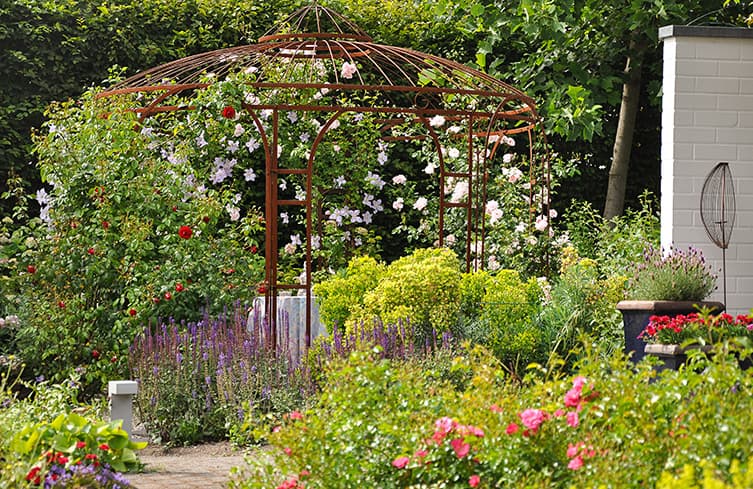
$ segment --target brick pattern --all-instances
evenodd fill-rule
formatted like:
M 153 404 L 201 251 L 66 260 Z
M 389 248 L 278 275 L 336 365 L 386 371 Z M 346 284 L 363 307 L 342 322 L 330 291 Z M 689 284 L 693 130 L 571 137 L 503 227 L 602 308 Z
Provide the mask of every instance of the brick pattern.
M 748 313 L 753 305 L 753 38 L 745 35 L 736 38 L 729 30 L 720 34 L 718 28 L 709 28 L 707 37 L 701 28 L 695 28 L 693 32 L 683 34 L 678 28 L 664 39 L 663 108 L 662 122 L 661 241 L 664 248 L 671 246 L 684 249 L 690 246 L 701 248 L 714 267 L 719 270 L 719 287 L 711 299 L 722 301 L 722 252 L 707 237 L 700 216 L 700 194 L 706 176 L 719 161 L 729 162 L 734 181 L 737 212 L 735 225 L 727 255 L 727 310 L 731 313 Z M 668 34 L 665 27 L 659 34 Z

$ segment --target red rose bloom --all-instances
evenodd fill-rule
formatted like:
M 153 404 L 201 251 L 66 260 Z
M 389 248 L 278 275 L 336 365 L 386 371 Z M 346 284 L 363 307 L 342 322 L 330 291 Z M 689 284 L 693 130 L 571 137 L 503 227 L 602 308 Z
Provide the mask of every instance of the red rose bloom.
M 58 307 L 62 309 L 64 309 L 66 306 L 65 302 L 61 301 L 58 302 Z
M 164 295 L 165 300 L 171 300 L 172 296 L 170 292 L 165 292 Z
M 208 223 L 210 221 L 210 217 L 208 216 L 204 216 L 202 219 L 204 223 Z
M 258 251 L 258 249 L 256 245 L 252 245 L 250 250 L 252 254 L 256 254 Z
M 93 247 L 89 247 L 87 251 L 89 255 L 94 255 L 95 253 L 95 249 Z
M 35 266 L 33 265 L 28 265 L 27 267 L 27 271 L 29 274 L 33 274 L 36 273 L 37 270 Z
M 110 225 L 108 221 L 102 221 L 102 226 L 105 230 L 109 228 Z
M 27 474 L 25 478 L 25 480 L 31 482 L 36 485 L 39 485 L 41 481 L 40 478 L 39 472 L 41 471 L 40 467 L 36 466 L 31 469 Z
M 82 441 L 77 441 L 76 443 L 76 447 L 77 449 L 81 449 L 87 446 L 86 442 Z
M 184 287 L 182 283 L 177 283 L 175 286 L 176 293 L 177 292 L 182 292 L 184 289 Z
M 135 316 L 137 313 L 136 309 L 132 308 L 129 311 L 129 315 L 131 316 Z
M 99 354 L 98 350 L 94 349 L 91 354 L 94 359 L 98 359 L 100 356 L 100 352 Z
M 185 226 L 181 226 L 178 233 L 181 238 L 186 239 L 190 239 L 193 233 L 192 229 L 188 226 L 183 225 Z
M 258 286 L 257 290 L 259 294 L 266 294 L 267 290 L 267 288 L 264 284 Z
M 226 118 L 227 119 L 234 119 L 236 115 L 236 113 L 235 109 L 231 106 L 227 106 L 223 108 L 222 113 L 222 117 Z

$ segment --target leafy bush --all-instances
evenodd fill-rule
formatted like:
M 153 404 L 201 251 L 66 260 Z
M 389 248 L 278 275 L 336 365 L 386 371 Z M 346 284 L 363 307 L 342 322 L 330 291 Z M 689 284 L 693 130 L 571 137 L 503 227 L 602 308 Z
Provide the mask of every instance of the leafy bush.
M 201 182 L 207 174 L 206 162 L 189 158 L 191 142 L 172 138 L 182 123 L 179 117 L 161 117 L 141 122 L 117 102 L 102 102 L 89 92 L 81 104 L 69 103 L 54 106 L 49 113 L 48 133 L 36 140 L 40 171 L 52 188 L 36 192 L 41 214 L 8 236 L 3 250 L 10 283 L 5 291 L 13 295 L 10 307 L 17 310 L 20 321 L 14 341 L 33 374 L 63 379 L 72 369 L 84 369 L 83 378 L 97 391 L 98 383 L 126 373 L 126 351 L 140 324 L 158 317 L 197 318 L 204 307 L 217 314 L 224 305 L 249 294 L 263 278 L 263 257 L 252 252 L 264 227 L 257 208 L 235 217 L 226 209 L 241 197 L 228 185 L 214 185 L 207 189 Z M 30 202 L 18 214 L 27 215 L 33 208 Z
M 648 245 L 659 246 L 660 223 L 658 213 L 654 210 L 656 198 L 647 192 L 640 197 L 640 209 L 626 209 L 624 215 L 606 221 L 589 202 L 574 201 L 564 214 L 565 225 L 572 244 L 580 256 L 595 259 L 599 264 L 604 276 L 627 275 L 635 262 L 639 260 Z
M 623 298 L 625 277 L 617 276 L 602 279 L 598 264 L 592 259 L 578 257 L 574 248 L 566 247 L 563 252 L 563 258 L 560 273 L 553 284 L 537 321 L 544 337 L 548 338 L 550 350 L 558 352 L 562 356 L 567 356 L 578 343 L 580 335 L 586 334 L 604 350 L 610 352 L 621 348 L 623 340 L 622 319 L 615 305 Z
M 365 256 L 352 259 L 344 272 L 328 278 L 314 285 L 314 292 L 320 303 L 319 309 L 322 322 L 326 325 L 328 332 L 332 333 L 336 325 L 343 332 L 346 323 L 353 315 L 363 307 L 363 303 L 366 293 L 374 289 L 385 272 L 386 267 L 371 257 Z
M 661 478 L 666 481 L 683 476 L 686 464 L 697 468 L 703 463 L 715 468 L 714 479 L 740 485 L 740 465 L 733 460 L 747 460 L 753 432 L 746 414 L 753 408 L 753 377 L 738 368 L 736 358 L 721 353 L 712 360 L 700 358 L 702 368 L 656 373 L 647 361 L 634 366 L 620 351 L 606 361 L 601 353 L 586 345 L 575 376 L 565 377 L 553 364 L 519 381 L 512 380 L 492 357 L 477 348 L 455 361 L 455 370 L 466 372 L 470 380 L 456 388 L 409 364 L 370 359 L 361 353 L 331 372 L 319 404 L 306 412 L 291 412 L 279 430 L 269 436 L 274 448 L 264 457 L 252 459 L 247 473 L 232 484 L 234 488 L 289 487 L 330 488 L 371 487 L 389 488 L 410 487 L 654 487 Z
M 374 317 L 378 317 L 386 323 L 395 323 L 402 319 L 409 318 L 412 325 L 416 327 L 419 333 L 428 334 L 432 328 L 438 331 L 447 331 L 455 324 L 460 297 L 459 286 L 462 276 L 457 256 L 447 248 L 418 249 L 410 255 L 401 258 L 390 264 L 376 287 L 365 295 L 362 319 L 368 321 Z
M 480 320 L 487 333 L 483 341 L 502 362 L 517 372 L 533 362 L 545 362 L 549 352 L 548 338 L 544 337 L 534 321 L 539 312 L 543 295 L 542 287 L 537 279 L 533 278 L 523 281 L 516 270 L 502 270 L 493 276 L 487 286 L 483 301 L 484 305 Z

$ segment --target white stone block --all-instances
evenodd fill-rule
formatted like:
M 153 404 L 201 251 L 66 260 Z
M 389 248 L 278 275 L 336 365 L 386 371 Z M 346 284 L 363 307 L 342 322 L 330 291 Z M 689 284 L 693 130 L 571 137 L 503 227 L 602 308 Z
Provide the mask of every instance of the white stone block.
M 676 110 L 713 110 L 718 109 L 718 95 L 698 94 L 693 93 L 693 94 L 684 93 L 676 95 Z
M 717 98 L 717 108 L 722 111 L 733 110 L 740 112 L 753 112 L 753 95 L 719 95 Z
M 741 47 L 740 43 L 726 39 L 714 38 L 700 38 L 702 39 L 695 43 L 694 49 L 696 54 L 696 58 L 700 59 L 723 60 L 731 60 L 738 61 L 741 57 Z
M 695 87 L 695 93 L 702 94 L 734 94 L 736 95 L 740 93 L 740 80 L 737 78 L 723 78 L 721 77 L 705 78 L 696 78 Z
M 715 60 L 689 59 L 684 59 L 678 58 L 675 63 L 675 72 L 676 76 L 691 76 L 695 77 L 704 76 L 715 76 L 719 75 L 719 63 Z
M 693 146 L 693 155 L 695 160 L 705 160 L 714 162 L 735 160 L 737 157 L 737 147 L 733 145 L 709 144 L 697 144 Z
M 718 74 L 724 77 L 753 78 L 753 62 L 749 61 L 719 61 Z
M 737 111 L 691 111 L 693 114 L 695 127 L 715 128 L 724 127 L 737 127 L 739 118 Z
M 135 381 L 109 381 L 108 384 L 108 391 L 109 395 L 134 395 L 138 393 L 138 383 Z

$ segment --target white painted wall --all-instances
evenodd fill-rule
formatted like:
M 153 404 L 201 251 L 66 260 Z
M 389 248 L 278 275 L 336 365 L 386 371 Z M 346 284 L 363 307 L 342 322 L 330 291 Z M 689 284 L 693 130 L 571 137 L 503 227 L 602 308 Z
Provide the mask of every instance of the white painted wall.
M 663 99 L 661 161 L 661 243 L 664 248 L 671 246 L 683 249 L 692 246 L 699 248 L 719 272 L 718 288 L 711 299 L 722 301 L 722 251 L 708 239 L 700 217 L 700 194 L 706 176 L 719 161 L 729 162 L 735 188 L 737 213 L 736 221 L 727 255 L 727 311 L 733 314 L 748 313 L 753 306 L 753 29 L 716 27 L 668 26 L 660 29 L 659 34 L 664 43 Z

